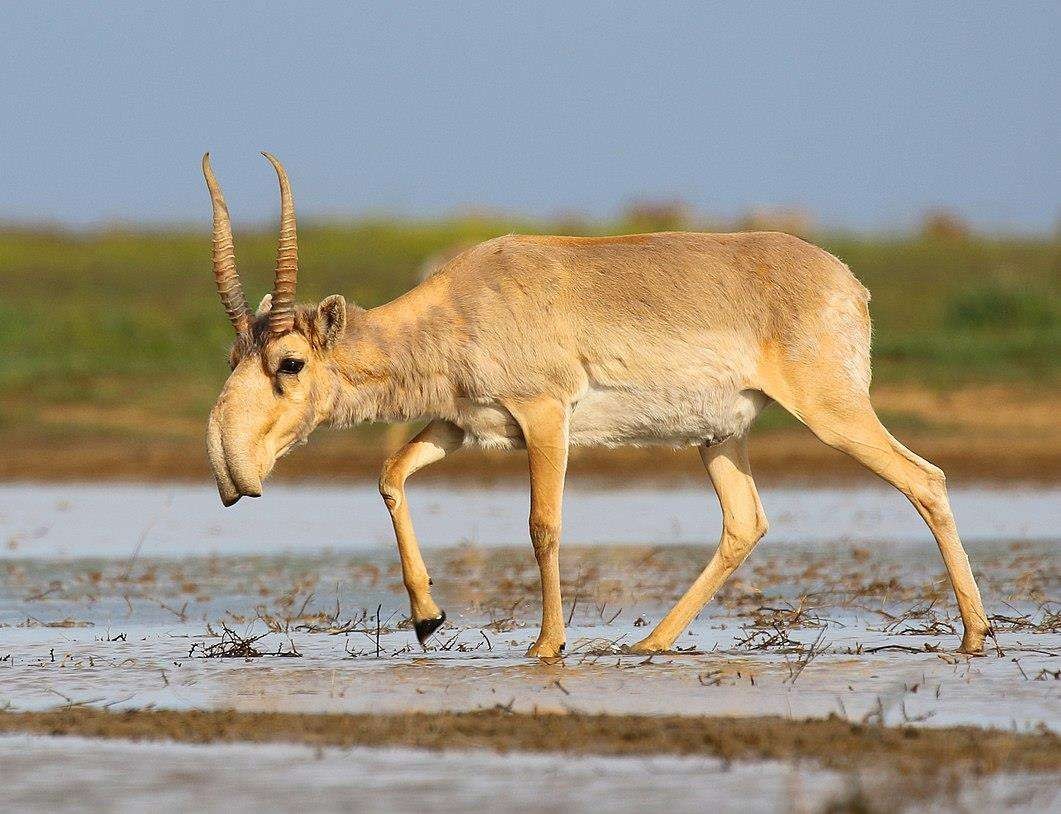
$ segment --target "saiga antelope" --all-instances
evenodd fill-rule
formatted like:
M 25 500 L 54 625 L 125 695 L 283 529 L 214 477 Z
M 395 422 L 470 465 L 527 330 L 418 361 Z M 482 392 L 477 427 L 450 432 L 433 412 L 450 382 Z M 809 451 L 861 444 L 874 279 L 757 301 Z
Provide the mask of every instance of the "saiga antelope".
M 904 493 L 931 529 L 946 565 L 964 624 L 961 651 L 979 653 L 990 626 L 948 503 L 943 471 L 904 448 L 881 424 L 870 403 L 870 296 L 842 261 L 799 239 L 782 233 L 663 233 L 608 237 L 503 236 L 460 253 L 429 278 L 392 302 L 365 310 L 334 294 L 314 306 L 295 305 L 297 254 L 294 206 L 286 172 L 273 156 L 265 154 L 278 174 L 281 198 L 280 238 L 273 291 L 251 315 L 236 272 L 229 215 L 208 158 L 201 163 L 213 204 L 213 268 L 220 297 L 237 335 L 229 359 L 232 371 L 209 418 L 208 451 L 223 504 L 258 495 L 276 460 L 304 440 L 318 424 L 432 419 L 423 430 L 384 463 L 379 488 L 391 516 L 417 636 L 422 643 L 446 618 L 431 596 L 431 583 L 415 537 L 404 487 L 408 476 L 463 446 L 527 450 L 530 470 L 530 535 L 541 578 L 542 625 L 528 656 L 557 657 L 565 644 L 558 562 L 562 496 L 570 445 L 668 444 L 697 446 L 721 506 L 724 526 L 718 548 L 698 579 L 633 652 L 666 651 L 767 531 L 766 519 L 749 468 L 745 438 L 760 409 L 772 400 L 782 405 L 827 444 L 845 452 Z

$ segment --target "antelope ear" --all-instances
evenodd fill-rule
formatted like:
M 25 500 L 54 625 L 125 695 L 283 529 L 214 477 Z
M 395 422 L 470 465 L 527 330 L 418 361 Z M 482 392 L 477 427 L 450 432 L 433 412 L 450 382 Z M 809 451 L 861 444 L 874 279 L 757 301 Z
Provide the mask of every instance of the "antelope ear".
M 347 304 L 345 298 L 341 295 L 331 295 L 320 302 L 315 318 L 315 325 L 317 334 L 322 337 L 324 348 L 330 348 L 343 337 L 346 331 L 347 319 Z
M 271 310 L 272 304 L 272 294 L 269 293 L 264 296 L 259 304 L 255 314 L 256 318 L 265 315 Z

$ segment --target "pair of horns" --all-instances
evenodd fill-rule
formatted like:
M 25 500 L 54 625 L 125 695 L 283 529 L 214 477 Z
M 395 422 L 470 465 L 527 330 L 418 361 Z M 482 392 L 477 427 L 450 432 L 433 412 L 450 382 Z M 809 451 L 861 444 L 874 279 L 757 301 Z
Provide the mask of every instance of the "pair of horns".
M 228 209 L 206 153 L 202 160 L 203 173 L 211 196 L 213 212 L 212 253 L 214 275 L 221 301 L 237 335 L 250 335 L 251 317 L 236 268 L 231 222 Z M 268 317 L 269 334 L 280 335 L 291 330 L 294 323 L 294 301 L 298 267 L 296 225 L 293 200 L 287 174 L 280 162 L 271 154 L 263 152 L 263 156 L 272 164 L 278 176 L 281 200 L 280 232 L 271 307 Z

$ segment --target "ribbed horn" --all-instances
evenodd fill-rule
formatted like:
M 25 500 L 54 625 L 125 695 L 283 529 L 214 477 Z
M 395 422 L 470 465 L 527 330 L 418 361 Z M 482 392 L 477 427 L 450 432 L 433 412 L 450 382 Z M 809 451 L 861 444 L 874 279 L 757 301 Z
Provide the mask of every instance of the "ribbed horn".
M 271 308 L 269 312 L 269 331 L 274 335 L 279 335 L 290 331 L 294 322 L 294 306 L 298 267 L 296 224 L 293 199 L 287 175 L 282 165 L 274 156 L 267 152 L 261 153 L 273 166 L 278 176 L 281 199 L 280 230 L 277 252 L 276 269 Z
M 229 319 L 238 335 L 249 334 L 251 322 L 250 314 L 236 269 L 231 223 L 228 209 L 210 163 L 209 153 L 205 153 L 202 160 L 202 170 L 211 196 L 213 213 L 212 250 L 213 271 L 219 295 Z

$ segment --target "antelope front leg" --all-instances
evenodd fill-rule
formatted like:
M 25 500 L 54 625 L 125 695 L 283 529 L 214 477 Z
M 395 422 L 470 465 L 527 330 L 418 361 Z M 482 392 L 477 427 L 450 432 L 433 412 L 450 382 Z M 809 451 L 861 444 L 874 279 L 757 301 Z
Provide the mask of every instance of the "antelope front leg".
M 431 582 L 417 542 L 405 494 L 405 481 L 412 474 L 427 465 L 436 462 L 463 444 L 464 431 L 449 422 L 433 421 L 385 462 L 381 473 L 379 488 L 390 513 L 397 541 L 404 583 L 410 599 L 411 613 L 417 638 L 421 644 L 446 620 L 445 614 L 434 602 L 430 593 Z
M 562 654 L 565 646 L 565 635 L 561 596 L 558 555 L 561 527 L 562 501 L 568 454 L 568 407 L 557 399 L 543 399 L 506 405 L 521 427 L 528 451 L 531 493 L 530 534 L 540 572 L 542 596 L 542 624 L 538 639 L 526 655 L 544 658 L 555 658 Z

